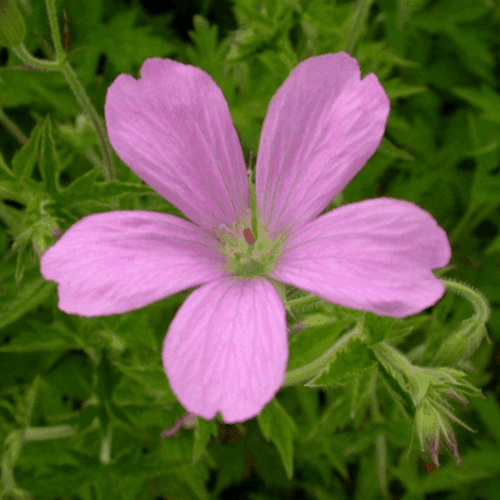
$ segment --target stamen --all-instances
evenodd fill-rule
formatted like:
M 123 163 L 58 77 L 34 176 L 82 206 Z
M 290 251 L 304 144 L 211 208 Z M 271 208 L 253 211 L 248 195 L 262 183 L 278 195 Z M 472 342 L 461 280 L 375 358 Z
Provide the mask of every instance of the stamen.
M 249 228 L 245 228 L 243 232 L 243 233 L 248 244 L 251 245 L 253 244 L 255 240 L 251 230 Z

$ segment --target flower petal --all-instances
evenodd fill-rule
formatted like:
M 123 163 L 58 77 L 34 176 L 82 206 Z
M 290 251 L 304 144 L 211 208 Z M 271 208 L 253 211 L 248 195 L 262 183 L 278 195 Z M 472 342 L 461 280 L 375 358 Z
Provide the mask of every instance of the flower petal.
M 163 345 L 163 365 L 173 391 L 182 405 L 190 412 L 210 420 L 220 411 L 224 422 L 229 423 L 244 421 L 257 415 L 274 396 L 284 381 L 288 356 L 288 347 L 285 310 L 277 291 L 268 281 L 263 279 L 241 280 L 229 279 L 205 285 L 196 290 L 187 298 L 172 321 Z
M 141 77 L 138 81 L 128 74 L 119 75 L 107 90 L 105 108 L 106 124 L 111 143 L 120 158 L 151 187 L 185 214 L 190 220 L 209 230 L 223 223 L 229 226 L 249 207 L 249 188 L 242 150 L 223 93 L 208 74 L 197 68 L 167 59 L 152 58 L 146 60 L 141 69 Z
M 71 227 L 66 232 L 41 258 L 41 273 L 46 279 L 58 282 L 59 308 L 66 313 L 90 317 L 121 313 L 139 308 L 185 289 L 227 276 L 222 270 L 223 257 L 214 249 L 212 240 L 203 234 L 202 229 L 189 222 L 169 214 L 141 211 L 115 211 L 86 216 Z
M 378 198 L 351 204 L 335 209 L 303 227 L 290 237 L 277 266 L 270 275 L 274 279 L 308 291 L 328 301 L 347 307 L 395 317 L 403 317 L 418 313 L 434 304 L 443 296 L 445 286 L 430 270 L 446 266 L 450 260 L 451 250 L 446 234 L 429 213 L 410 202 L 387 198 Z
M 357 61 L 344 52 L 308 58 L 295 68 L 274 96 L 268 109 L 261 135 L 256 168 L 256 193 L 259 216 L 268 222 L 270 232 L 276 232 L 283 227 L 287 229 L 312 220 L 321 213 L 336 195 L 341 192 L 375 152 L 383 136 L 390 105 L 388 97 L 374 74 L 370 74 L 361 80 Z

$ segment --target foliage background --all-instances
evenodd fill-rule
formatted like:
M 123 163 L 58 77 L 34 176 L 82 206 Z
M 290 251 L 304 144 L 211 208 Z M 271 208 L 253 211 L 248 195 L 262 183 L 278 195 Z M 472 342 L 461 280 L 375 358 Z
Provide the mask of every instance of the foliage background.
M 500 490 L 500 408 L 499 404 L 500 278 L 500 6 L 496 0 L 288 0 L 184 1 L 158 12 L 153 9 L 159 2 L 105 0 L 62 0 L 56 3 L 61 29 L 66 15 L 70 61 L 102 117 L 106 88 L 120 72 L 136 74 L 147 56 L 169 57 L 198 66 L 212 75 L 226 96 L 248 162 L 256 154 L 261 125 L 271 97 L 293 67 L 308 56 L 346 50 L 359 60 L 363 75 L 375 71 L 391 100 L 391 111 L 384 141 L 376 154 L 342 194 L 345 203 L 383 195 L 413 201 L 431 213 L 448 232 L 454 253 L 448 275 L 472 284 L 487 296 L 492 308 L 488 329 L 491 343 L 484 343 L 473 356 L 469 380 L 482 389 L 487 399 L 473 398 L 467 408 L 458 407 L 457 415 L 478 432 L 455 427 L 463 465 L 457 466 L 445 451 L 436 470 L 416 445 L 406 454 L 411 438 L 411 423 L 400 418 L 389 395 L 381 396 L 379 414 L 361 399 L 354 411 L 344 386 L 326 390 L 303 387 L 283 388 L 265 418 L 236 425 L 200 421 L 168 439 L 159 435 L 185 413 L 170 390 L 160 363 L 161 343 L 172 319 L 189 290 L 128 314 L 99 318 L 84 318 L 59 312 L 55 285 L 41 278 L 36 243 L 55 241 L 46 229 L 55 221 L 62 232 L 86 214 L 116 209 L 176 210 L 145 185 L 115 156 L 117 181 L 106 182 L 96 138 L 61 74 L 18 69 L 22 62 L 6 47 L 0 50 L 0 149 L 4 164 L 20 174 L 17 192 L 7 192 L 4 171 L 0 177 L 0 437 L 2 449 L 2 493 L 8 498 L 68 499 L 332 499 L 494 499 Z M 443 300 L 425 312 L 429 324 L 398 346 L 406 353 L 423 341 L 438 346 L 444 337 L 472 313 L 464 299 L 447 293 Z M 27 26 L 26 47 L 39 58 L 54 57 L 44 1 L 24 0 L 18 1 Z M 72 186 L 59 205 L 44 207 L 48 173 L 52 168 L 62 190 Z M 387 437 L 386 465 L 377 462 L 375 442 L 381 431 Z M 44 437 L 42 428 L 60 429 Z

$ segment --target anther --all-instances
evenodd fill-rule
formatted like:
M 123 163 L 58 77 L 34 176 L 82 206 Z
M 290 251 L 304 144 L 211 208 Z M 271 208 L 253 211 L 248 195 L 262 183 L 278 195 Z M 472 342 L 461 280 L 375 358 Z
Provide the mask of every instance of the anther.
M 251 230 L 249 228 L 245 228 L 243 232 L 245 238 L 248 244 L 251 245 L 255 242 L 254 237 Z

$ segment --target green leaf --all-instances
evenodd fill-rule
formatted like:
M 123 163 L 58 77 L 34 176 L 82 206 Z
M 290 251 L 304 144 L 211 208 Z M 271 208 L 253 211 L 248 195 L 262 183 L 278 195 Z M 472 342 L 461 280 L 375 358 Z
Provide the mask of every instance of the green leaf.
M 364 330 L 368 337 L 368 345 L 369 347 L 385 340 L 405 338 L 417 327 L 429 319 L 423 315 L 415 316 L 408 319 L 403 319 L 377 315 L 370 312 L 366 312 L 364 320 Z
M 388 371 L 388 366 L 382 358 L 378 358 L 379 363 L 378 368 L 379 372 L 382 376 L 388 391 L 400 408 L 407 416 L 412 418 L 415 414 L 415 407 L 409 393 L 405 388 L 405 381 L 401 375 L 392 371 Z
M 163 369 L 157 364 L 145 366 L 128 366 L 122 363 L 116 362 L 115 365 L 119 368 L 122 373 L 135 380 L 152 391 L 160 391 L 172 395 L 172 401 L 175 401 L 175 399 L 169 385 Z
M 489 146 L 498 140 L 499 126 L 496 124 L 477 119 L 472 113 L 468 113 L 468 128 L 473 150 L 488 150 L 482 154 L 475 156 L 477 166 L 474 172 L 471 191 L 471 201 L 474 205 L 479 206 L 486 203 L 498 203 L 500 188 L 500 173 L 496 171 L 500 157 L 500 149 L 496 148 L 492 149 L 488 149 Z
M 371 7 L 375 0 L 359 0 L 352 6 L 352 10 L 342 29 L 344 42 L 344 49 L 348 54 L 353 54 L 357 42 L 366 29 L 366 27 Z
M 56 329 L 48 329 L 48 328 L 42 331 L 27 331 L 16 333 L 11 342 L 7 344 L 0 345 L 0 352 L 27 352 L 50 351 L 61 351 L 80 348 L 78 344 L 65 337 L 61 336 Z
M 21 149 L 15 154 L 12 160 L 12 169 L 14 176 L 18 178 L 21 177 L 30 178 L 37 160 L 39 152 L 41 134 L 43 127 L 42 123 L 38 121 L 31 134 L 27 143 L 23 145 Z
M 94 200 L 97 201 L 107 200 L 127 195 L 138 195 L 149 194 L 153 191 L 149 186 L 135 183 L 124 183 L 117 181 L 113 181 L 96 183 L 97 177 L 102 174 L 102 169 L 91 169 L 67 187 L 53 196 L 58 205 L 65 208 L 80 203 Z
M 483 424 L 498 444 L 500 444 L 500 405 L 493 393 L 489 392 L 485 394 L 485 399 L 473 398 L 470 402 L 478 414 Z
M 453 93 L 473 106 L 480 109 L 482 112 L 482 119 L 493 121 L 500 124 L 500 94 L 486 85 L 483 84 L 480 89 L 463 87 L 455 87 L 451 89 Z
M 15 177 L 5 160 L 2 153 L 0 151 L 0 175 L 6 176 L 10 178 L 11 178 Z
M 194 436 L 193 455 L 193 464 L 195 464 L 199 459 L 205 451 L 208 444 L 211 440 L 212 437 L 217 435 L 218 431 L 217 425 L 215 420 L 206 420 L 200 417 L 196 417 L 196 423 Z
M 464 488 L 468 485 L 472 485 L 481 479 L 498 477 L 500 473 L 500 453 L 498 450 L 482 451 L 471 451 L 463 457 L 460 467 L 450 463 L 441 467 L 438 473 L 426 475 L 421 482 L 415 484 L 415 489 L 423 493 L 429 493 L 448 490 L 460 490 Z
M 341 350 L 337 352 L 333 360 L 321 373 L 305 385 L 309 387 L 327 387 L 331 388 L 345 385 L 352 380 L 352 378 L 363 374 L 363 372 L 370 370 L 376 365 L 376 360 L 365 342 L 358 338 L 351 338 Z
M 405 98 L 409 96 L 420 94 L 424 92 L 428 92 L 430 90 L 424 86 L 410 85 L 402 83 L 399 78 L 395 78 L 384 82 L 384 89 L 391 100 L 401 98 Z
M 0 199 L 8 199 L 13 200 L 26 205 L 30 202 L 32 187 L 34 187 L 32 182 L 30 182 L 25 179 L 16 179 L 14 180 L 2 180 L 0 184 Z M 38 190 L 38 185 L 36 187 Z
M 40 277 L 38 270 L 35 271 L 31 270 L 28 277 L 17 288 L 13 283 L 12 285 L 3 283 L 5 291 L 0 298 L 0 329 L 5 327 L 17 320 L 30 311 L 39 305 L 55 292 L 56 287 L 55 283 L 46 281 L 44 278 Z
M 102 464 L 96 459 L 92 466 L 88 465 L 84 468 L 80 466 L 68 465 L 60 465 L 51 467 L 50 472 L 39 475 L 20 481 L 20 485 L 25 487 L 32 491 L 43 492 L 44 495 L 51 494 L 55 496 L 63 494 L 72 495 L 87 483 L 94 482 L 99 478 L 103 471 Z
M 397 147 L 394 144 L 384 137 L 378 149 L 378 153 L 379 152 L 390 157 L 401 159 L 407 161 L 414 161 L 415 157 L 411 155 L 403 149 Z
M 333 322 L 331 322 L 317 326 L 311 326 L 301 331 L 293 337 L 290 342 L 290 350 L 287 371 L 291 371 L 298 368 L 306 365 L 314 361 L 329 349 L 354 322 L 350 319 L 344 319 Z
M 98 379 L 97 388 L 97 395 L 101 401 L 110 401 L 114 389 L 119 381 L 121 375 L 118 369 L 114 366 L 113 366 L 109 360 L 109 356 L 106 350 L 103 350 L 100 361 L 97 367 L 97 375 Z
M 109 402 L 109 407 L 111 411 L 112 414 L 126 426 L 131 430 L 135 429 L 135 425 L 128 416 L 127 413 L 118 406 L 111 400 Z
M 118 13 L 104 26 L 101 26 L 89 36 L 87 45 L 93 50 L 105 53 L 114 68 L 113 72 L 120 73 L 131 73 L 148 58 L 158 56 L 168 56 L 174 52 L 175 46 L 163 38 L 150 34 L 152 26 L 135 26 L 139 8 L 135 7 Z
M 53 139 L 50 117 L 48 115 L 43 126 L 43 131 L 41 140 L 40 157 L 40 161 L 39 166 L 41 175 L 47 192 L 53 196 L 59 191 L 57 184 L 57 176 L 61 169 L 60 166 L 58 154 L 55 147 L 54 137 Z
M 293 476 L 293 437 L 297 432 L 297 428 L 293 420 L 275 398 L 273 399 L 257 417 L 260 428 L 264 436 L 267 441 L 272 440 L 278 450 L 282 460 L 288 479 L 291 480 Z
M 212 76 L 214 80 L 221 89 L 227 101 L 231 105 L 236 84 L 232 78 L 228 78 L 227 68 L 224 61 L 228 43 L 219 44 L 218 39 L 218 31 L 217 26 L 210 26 L 209 22 L 201 15 L 194 15 L 193 20 L 194 30 L 189 31 L 189 35 L 195 45 L 196 49 L 190 46 L 186 48 L 187 55 L 191 64 L 202 69 Z

